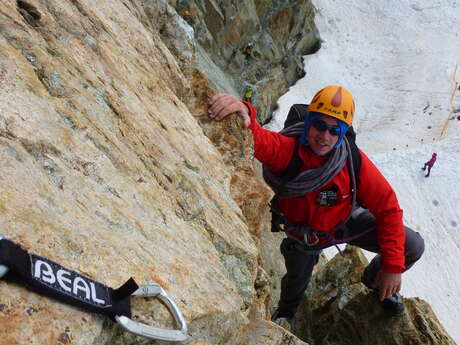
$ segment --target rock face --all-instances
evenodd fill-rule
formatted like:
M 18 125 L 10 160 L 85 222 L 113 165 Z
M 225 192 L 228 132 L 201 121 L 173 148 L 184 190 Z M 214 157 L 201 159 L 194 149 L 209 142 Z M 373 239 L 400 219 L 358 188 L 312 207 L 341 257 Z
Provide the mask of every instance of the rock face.
M 261 182 L 258 165 L 252 160 L 252 140 L 235 116 L 216 124 L 207 118 L 208 98 L 218 91 L 240 92 L 241 87 L 247 83 L 257 86 L 256 101 L 265 118 L 278 97 L 302 73 L 300 55 L 314 50 L 318 40 L 312 23 L 313 7 L 309 1 L 199 1 L 133 0 L 111 1 L 67 0 L 0 0 L 0 208 L 1 234 L 33 252 L 116 289 L 131 276 L 140 284 L 158 282 L 175 299 L 190 327 L 188 344 L 303 344 L 297 337 L 268 321 L 271 306 L 276 302 L 283 265 L 277 247 L 281 238 L 270 233 L 267 204 L 272 192 Z M 126 333 L 104 316 L 94 315 L 38 295 L 8 281 L 6 276 L 0 283 L 0 344 L 102 344 L 119 345 L 157 343 Z M 163 305 L 155 299 L 133 301 L 136 319 L 159 326 L 174 327 L 171 316 Z M 254 42 L 254 55 L 246 61 L 240 49 L 249 42 Z M 182 18 L 186 6 L 194 17 Z
M 292 332 L 311 345 L 320 345 L 359 344 L 366 345 L 377 344 L 381 345 L 436 344 L 440 345 L 455 344 L 439 322 L 428 304 L 421 299 L 404 299 L 406 310 L 403 317 L 392 317 L 386 314 L 378 301 L 377 295 L 369 290 L 359 281 L 367 262 L 360 249 L 348 246 L 344 257 L 337 256 L 326 264 L 313 278 L 292 327 Z
M 314 7 L 310 0 L 247 1 L 239 0 L 234 1 L 220 0 L 172 0 L 168 1 L 182 18 L 177 18 L 175 11 L 169 11 L 159 30 L 164 41 L 178 57 L 188 65 L 190 53 L 184 54 L 184 33 L 188 32 L 189 37 L 193 35 L 195 42 L 185 45 L 196 52 L 195 56 L 198 67 L 210 80 L 212 88 L 242 96 L 246 86 L 252 86 L 255 91 L 253 99 L 259 110 L 259 120 L 264 122 L 270 117 L 279 96 L 286 92 L 289 86 L 304 75 L 303 69 L 302 56 L 316 51 L 320 44 L 319 35 L 314 23 Z M 248 45 L 252 45 L 249 55 L 245 49 Z
M 2 233 L 31 251 L 51 259 L 113 287 L 118 287 L 132 275 L 140 284 L 156 281 L 169 291 L 181 308 L 193 332 L 195 325 L 226 319 L 229 328 L 208 330 L 204 338 L 219 339 L 227 337 L 244 323 L 255 295 L 254 282 L 257 272 L 257 248 L 242 212 L 232 195 L 232 175 L 220 153 L 205 135 L 199 123 L 180 100 L 189 84 L 174 58 L 155 31 L 148 25 L 142 2 L 101 2 L 67 1 L 30 2 L 41 17 L 33 26 L 25 20 L 15 1 L 2 1 L 0 21 L 0 160 L 2 168 L 0 191 Z M 105 326 L 104 319 L 56 303 L 1 282 L 1 322 L 2 344 L 22 343 L 35 344 L 56 343 L 63 334 L 76 343 L 93 343 L 97 337 L 110 338 L 114 328 Z M 163 310 L 157 306 L 151 317 Z M 43 327 L 51 322 L 53 327 Z

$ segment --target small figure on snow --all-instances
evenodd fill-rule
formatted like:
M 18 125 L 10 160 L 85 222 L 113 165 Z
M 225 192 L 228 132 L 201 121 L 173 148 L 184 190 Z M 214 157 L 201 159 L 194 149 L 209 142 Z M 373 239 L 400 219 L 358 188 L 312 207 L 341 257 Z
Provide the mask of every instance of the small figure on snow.
M 426 175 L 424 176 L 429 178 L 431 169 L 436 161 L 437 157 L 437 153 L 433 153 L 431 159 L 425 163 L 421 170 L 423 170 L 425 171 L 428 166 L 428 170 Z

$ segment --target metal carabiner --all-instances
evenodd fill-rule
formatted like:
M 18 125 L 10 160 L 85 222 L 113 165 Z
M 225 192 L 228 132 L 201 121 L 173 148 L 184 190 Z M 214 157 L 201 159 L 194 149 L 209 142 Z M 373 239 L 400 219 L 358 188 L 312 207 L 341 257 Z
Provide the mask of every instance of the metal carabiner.
M 0 263 L 0 280 L 9 270 L 9 268 L 4 265 L 1 265 Z M 5 238 L 1 235 L 0 236 L 0 241 Z
M 165 329 L 147 325 L 133 320 L 125 316 L 115 316 L 117 323 L 122 326 L 125 330 L 134 334 L 152 339 L 181 342 L 187 340 L 187 328 L 185 320 L 176 304 L 167 294 L 159 284 L 154 283 L 152 284 L 140 286 L 131 296 L 134 297 L 157 297 L 166 304 L 173 315 L 180 328 L 179 330 L 175 330 Z
M 314 246 L 318 244 L 319 242 L 319 238 L 317 234 L 313 232 L 309 233 L 311 234 L 304 233 L 304 241 L 307 247 L 308 246 Z M 310 242 L 311 238 L 314 238 L 312 242 Z

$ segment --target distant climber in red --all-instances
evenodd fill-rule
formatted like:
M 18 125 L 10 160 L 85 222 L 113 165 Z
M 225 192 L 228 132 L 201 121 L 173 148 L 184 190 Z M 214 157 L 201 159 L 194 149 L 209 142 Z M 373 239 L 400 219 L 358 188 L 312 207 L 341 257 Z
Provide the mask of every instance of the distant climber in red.
M 421 170 L 423 170 L 425 171 L 428 166 L 427 174 L 424 176 L 429 178 L 431 169 L 436 161 L 437 157 L 437 153 L 433 153 L 431 159 L 425 163 Z

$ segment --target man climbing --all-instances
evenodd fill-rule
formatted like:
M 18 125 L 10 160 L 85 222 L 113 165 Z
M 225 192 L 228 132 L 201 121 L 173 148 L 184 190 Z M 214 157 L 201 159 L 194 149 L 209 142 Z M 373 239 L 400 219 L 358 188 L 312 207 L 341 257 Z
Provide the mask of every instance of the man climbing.
M 292 318 L 296 312 L 309 282 L 314 266 L 318 261 L 321 250 L 338 243 L 349 243 L 377 253 L 364 272 L 362 280 L 369 287 L 377 290 L 384 309 L 394 315 L 401 315 L 405 309 L 399 292 L 401 288 L 401 274 L 410 268 L 421 257 L 424 250 L 424 241 L 418 233 L 403 225 L 402 211 L 392 188 L 376 167 L 362 151 L 356 148 L 354 154 L 345 135 L 352 123 L 355 107 L 352 96 L 348 90 L 339 86 L 327 86 L 316 94 L 308 107 L 308 114 L 303 121 L 288 127 L 282 134 L 262 128 L 256 121 L 256 111 L 250 103 L 241 101 L 229 94 L 218 94 L 210 100 L 209 116 L 218 121 L 233 113 L 237 114 L 243 119 L 245 127 L 251 130 L 254 141 L 254 156 L 264 164 L 264 178 L 277 195 L 277 206 L 272 209 L 283 219 L 286 236 L 280 248 L 284 257 L 287 272 L 281 281 L 281 294 L 277 310 L 272 317 L 273 321 L 279 324 Z M 285 172 L 291 170 L 292 157 L 297 157 L 300 172 L 292 179 L 285 181 Z M 352 156 L 356 154 L 360 157 L 359 171 L 355 179 Z M 356 207 L 356 200 L 367 209 Z
M 245 61 L 247 61 L 252 57 L 253 53 L 253 45 L 252 43 L 248 43 L 244 48 L 242 51 L 242 52 L 245 57 Z
M 437 157 L 437 153 L 433 153 L 431 159 L 425 163 L 421 170 L 425 171 L 428 166 L 427 175 L 426 173 L 425 177 L 429 177 L 430 175 L 431 170 L 433 166 L 436 161 Z
M 189 25 L 193 27 L 195 23 L 195 21 L 194 17 L 189 10 L 184 10 L 183 14 L 183 18 Z

